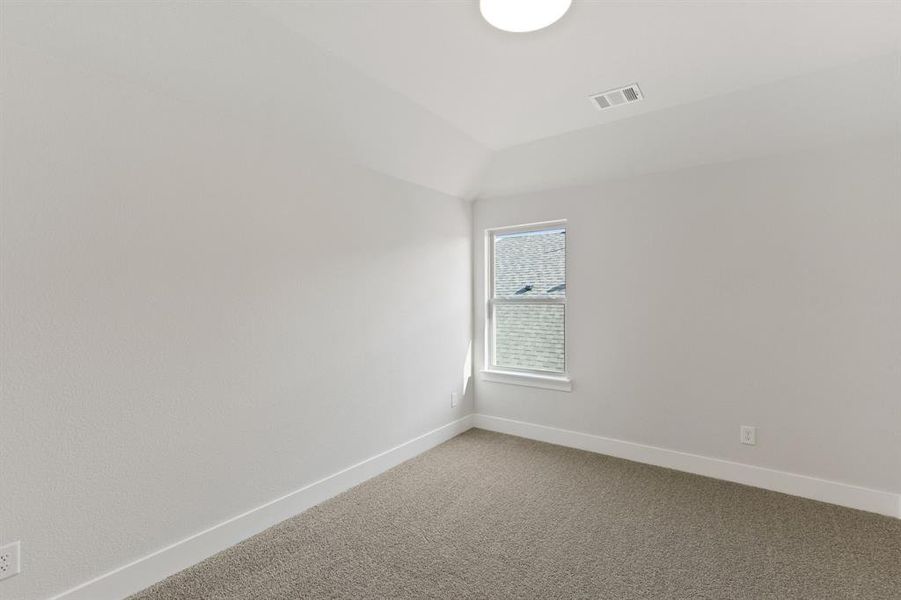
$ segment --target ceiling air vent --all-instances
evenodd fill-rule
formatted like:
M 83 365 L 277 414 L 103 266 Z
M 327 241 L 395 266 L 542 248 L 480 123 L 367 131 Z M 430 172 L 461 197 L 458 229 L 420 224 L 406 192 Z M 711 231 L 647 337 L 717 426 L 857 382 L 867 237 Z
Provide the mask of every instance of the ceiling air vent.
M 599 94 L 594 94 L 589 97 L 595 106 L 600 110 L 604 110 L 619 105 L 631 103 L 639 101 L 643 99 L 643 95 L 637 84 L 633 83 L 625 87 L 607 91 Z

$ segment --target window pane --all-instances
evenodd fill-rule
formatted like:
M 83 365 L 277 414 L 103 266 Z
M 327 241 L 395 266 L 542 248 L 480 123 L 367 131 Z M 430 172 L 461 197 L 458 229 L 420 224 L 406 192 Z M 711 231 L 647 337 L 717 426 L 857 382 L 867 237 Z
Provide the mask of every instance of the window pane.
M 564 330 L 565 306 L 561 304 L 497 304 L 495 308 L 495 366 L 556 372 L 563 373 L 565 369 L 564 346 Z
M 495 286 L 494 291 L 496 297 L 525 298 L 532 297 L 565 297 L 565 230 L 557 229 L 495 236 L 494 268 Z

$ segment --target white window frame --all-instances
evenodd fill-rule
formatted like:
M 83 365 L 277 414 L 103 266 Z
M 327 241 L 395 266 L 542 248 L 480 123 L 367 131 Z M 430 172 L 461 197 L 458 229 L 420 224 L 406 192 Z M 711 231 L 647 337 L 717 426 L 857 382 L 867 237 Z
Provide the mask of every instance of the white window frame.
M 568 230 L 566 219 L 513 226 L 485 229 L 485 294 L 484 367 L 481 373 L 483 381 L 521 385 L 564 391 L 571 391 L 571 380 L 568 373 L 569 363 L 568 343 L 569 337 L 566 332 L 569 319 L 564 316 L 564 373 L 538 370 L 495 366 L 495 307 L 500 304 L 521 305 L 538 305 L 557 304 L 566 307 L 569 290 L 561 297 L 538 298 L 534 297 L 518 299 L 514 298 L 495 298 L 495 240 L 497 236 L 515 233 L 524 233 L 558 229 Z M 566 256 L 563 270 L 566 272 Z

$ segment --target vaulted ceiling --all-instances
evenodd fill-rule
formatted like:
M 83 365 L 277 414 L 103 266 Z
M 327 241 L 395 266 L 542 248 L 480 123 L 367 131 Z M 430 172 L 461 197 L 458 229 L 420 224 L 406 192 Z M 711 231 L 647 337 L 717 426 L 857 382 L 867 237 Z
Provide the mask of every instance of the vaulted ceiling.
M 3 55 L 26 54 L 75 72 L 85 68 L 185 103 L 257 132 L 290 138 L 300 165 L 319 155 L 330 155 L 412 183 L 467 198 L 562 185 L 761 154 L 863 136 L 897 135 L 901 107 L 901 1 L 777 2 L 629 2 L 575 1 L 569 14 L 548 29 L 523 35 L 497 31 L 480 19 L 477 0 L 365 0 L 187 3 L 5 0 L 0 7 Z M 647 99 L 600 113 L 587 95 L 637 81 Z
M 350 1 L 330 2 L 268 2 L 260 5 L 275 19 L 389 87 L 423 105 L 490 149 L 503 148 L 809 73 L 898 50 L 901 27 L 901 1 L 818 1 L 575 1 L 569 13 L 548 29 L 526 34 L 512 34 L 493 29 L 480 17 L 477 0 Z M 589 95 L 638 81 L 647 98 L 642 103 L 600 112 L 587 100 Z

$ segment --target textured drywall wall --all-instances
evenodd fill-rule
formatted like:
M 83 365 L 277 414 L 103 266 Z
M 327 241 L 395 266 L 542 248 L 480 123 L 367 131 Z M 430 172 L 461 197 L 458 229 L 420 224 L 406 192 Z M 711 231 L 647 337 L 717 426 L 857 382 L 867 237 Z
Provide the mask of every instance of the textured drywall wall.
M 3 600 L 41 600 L 455 419 L 472 411 L 471 394 L 452 410 L 449 394 L 462 391 L 470 332 L 471 204 L 452 197 L 328 157 L 293 128 L 265 128 L 195 102 L 145 87 L 143 82 L 8 42 L 2 51 L 2 322 L 2 407 L 0 411 L 0 539 L 22 541 L 24 572 L 0 584 Z
M 700 167 L 597 184 L 477 201 L 474 209 L 475 365 L 483 366 L 484 228 L 567 218 L 567 362 L 574 389 L 568 393 L 477 380 L 476 407 L 482 413 L 818 477 L 898 493 L 901 489 L 901 147 L 896 136 L 798 154 Z M 739 444 L 739 425 L 758 426 L 758 446 Z

